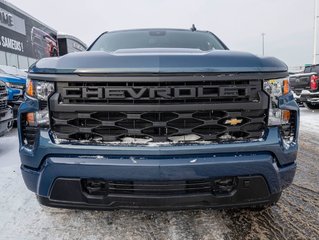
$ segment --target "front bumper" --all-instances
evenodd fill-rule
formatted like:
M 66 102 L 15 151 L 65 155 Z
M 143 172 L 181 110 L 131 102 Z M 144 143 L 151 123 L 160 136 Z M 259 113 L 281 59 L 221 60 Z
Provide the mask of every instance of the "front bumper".
M 0 136 L 7 132 L 9 129 L 13 116 L 13 112 L 11 108 L 9 107 L 3 110 L 0 110 Z
M 38 170 L 30 169 L 24 166 L 21 167 L 24 180 L 30 190 L 37 194 L 41 203 L 51 206 L 64 207 L 74 207 L 112 209 L 117 208 L 147 208 L 172 209 L 199 207 L 232 207 L 247 206 L 271 203 L 275 201 L 285 187 L 291 184 L 295 173 L 296 165 L 292 164 L 279 169 L 270 153 L 246 154 L 239 155 L 229 154 L 224 154 L 201 156 L 185 156 L 177 158 L 176 156 L 154 157 L 140 157 L 100 156 L 63 156 L 47 157 L 43 166 Z M 172 182 L 173 186 L 176 181 L 193 181 L 212 180 L 227 177 L 238 177 L 238 184 L 232 191 L 221 194 L 214 194 L 214 192 L 199 192 L 190 194 L 182 193 L 166 195 L 152 194 L 140 195 L 133 192 L 125 193 L 121 192 L 109 194 L 91 195 L 86 192 L 81 182 L 86 179 L 96 179 L 108 181 L 118 181 L 122 183 L 133 182 L 155 183 L 154 190 L 162 182 Z
M 160 209 L 174 209 L 198 207 L 241 207 L 275 202 L 282 190 L 291 184 L 295 173 L 296 166 L 295 162 L 297 149 L 297 144 L 288 149 L 282 149 L 277 128 L 270 128 L 265 140 L 259 142 L 192 146 L 166 147 L 141 147 L 95 146 L 65 145 L 54 144 L 47 132 L 41 131 L 36 152 L 21 146 L 20 150 L 22 175 L 27 187 L 37 195 L 41 203 L 51 206 L 64 207 L 77 207 L 111 209 L 115 208 L 140 207 Z M 261 177 L 266 184 L 265 186 L 252 184 L 250 189 L 244 188 L 239 184 L 234 191 L 225 195 L 217 196 L 212 193 L 171 196 L 135 196 L 134 194 L 104 195 L 97 199 L 93 196 L 88 196 L 82 188 L 81 181 L 85 179 L 100 179 L 110 181 L 148 182 L 177 181 L 193 181 L 212 180 L 225 177 L 245 178 L 254 177 Z M 57 180 L 62 178 L 69 180 L 60 190 L 65 198 L 56 198 L 57 193 L 54 189 Z M 73 199 L 68 198 L 66 192 L 72 193 Z M 69 185 L 73 180 L 77 183 L 76 187 Z M 262 189 L 262 194 L 258 195 L 258 190 Z
M 304 102 L 319 103 L 319 91 L 317 92 L 311 92 L 307 90 L 303 90 L 300 95 L 295 98 L 300 102 Z

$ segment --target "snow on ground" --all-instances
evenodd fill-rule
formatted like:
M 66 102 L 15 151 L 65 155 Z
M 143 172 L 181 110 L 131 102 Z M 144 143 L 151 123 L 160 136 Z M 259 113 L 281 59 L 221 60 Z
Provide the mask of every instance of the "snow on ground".
M 317 133 L 319 136 L 319 110 L 313 111 L 315 110 L 309 110 L 305 108 L 300 108 L 301 120 L 300 130 L 303 131 L 309 131 L 313 133 Z

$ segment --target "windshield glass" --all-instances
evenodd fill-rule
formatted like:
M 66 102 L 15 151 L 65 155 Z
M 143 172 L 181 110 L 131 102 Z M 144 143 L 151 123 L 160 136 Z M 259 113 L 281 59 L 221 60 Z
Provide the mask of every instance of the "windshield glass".
M 304 73 L 310 73 L 311 71 L 311 67 L 309 66 L 310 67 L 305 67 Z
M 225 48 L 221 42 L 212 34 L 207 32 L 188 31 L 178 30 L 135 30 L 131 31 L 123 31 L 106 33 L 101 36 L 93 45 L 89 50 L 92 51 L 100 51 L 113 52 L 122 49 L 156 48 L 177 48 L 198 49 L 202 51 L 221 50 L 225 50 Z

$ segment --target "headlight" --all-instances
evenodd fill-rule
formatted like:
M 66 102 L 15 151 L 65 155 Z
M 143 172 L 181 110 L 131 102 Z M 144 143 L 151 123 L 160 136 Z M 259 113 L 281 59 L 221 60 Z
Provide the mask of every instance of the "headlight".
M 26 93 L 28 96 L 36 98 L 41 101 L 47 101 L 49 96 L 54 92 L 54 84 L 53 82 L 39 81 L 28 79 L 26 85 Z
M 29 96 L 37 99 L 44 104 L 39 104 L 40 108 L 39 110 L 40 111 L 27 113 L 26 118 L 26 120 L 29 126 L 31 126 L 43 128 L 48 128 L 49 126 L 49 116 L 47 104 L 48 98 L 54 91 L 54 83 L 52 82 L 40 81 L 28 79 L 26 85 L 26 94 Z
M 281 79 L 276 79 L 268 80 L 264 81 L 264 90 L 269 94 L 270 98 L 269 114 L 268 125 L 271 126 L 276 126 L 285 124 L 289 121 L 290 117 L 290 111 L 286 110 L 283 110 L 279 109 L 279 97 L 280 97 L 289 93 L 290 91 L 289 82 L 288 78 L 285 78 Z
M 283 78 L 285 79 L 280 79 L 266 80 L 264 83 L 264 90 L 271 96 L 273 101 L 276 102 L 280 96 L 288 94 L 290 91 L 289 82 L 288 78 Z

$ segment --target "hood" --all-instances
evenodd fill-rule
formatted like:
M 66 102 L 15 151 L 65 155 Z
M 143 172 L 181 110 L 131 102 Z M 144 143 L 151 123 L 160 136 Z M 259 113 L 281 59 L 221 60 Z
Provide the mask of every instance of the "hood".
M 0 72 L 0 81 L 8 82 L 16 84 L 25 84 L 26 82 L 26 78 L 17 76 L 15 76 L 7 74 L 1 74 Z
M 259 57 L 249 53 L 240 52 L 225 50 L 217 50 L 206 52 L 194 49 L 132 49 L 128 50 L 121 50 L 111 53 L 100 51 L 92 51 L 72 53 L 59 58 L 48 58 L 42 59 L 32 66 L 29 72 L 38 73 L 72 73 L 76 72 L 81 73 L 196 73 L 200 72 L 207 73 L 212 72 L 216 73 L 245 72 L 286 72 L 289 68 L 281 61 L 272 57 Z

